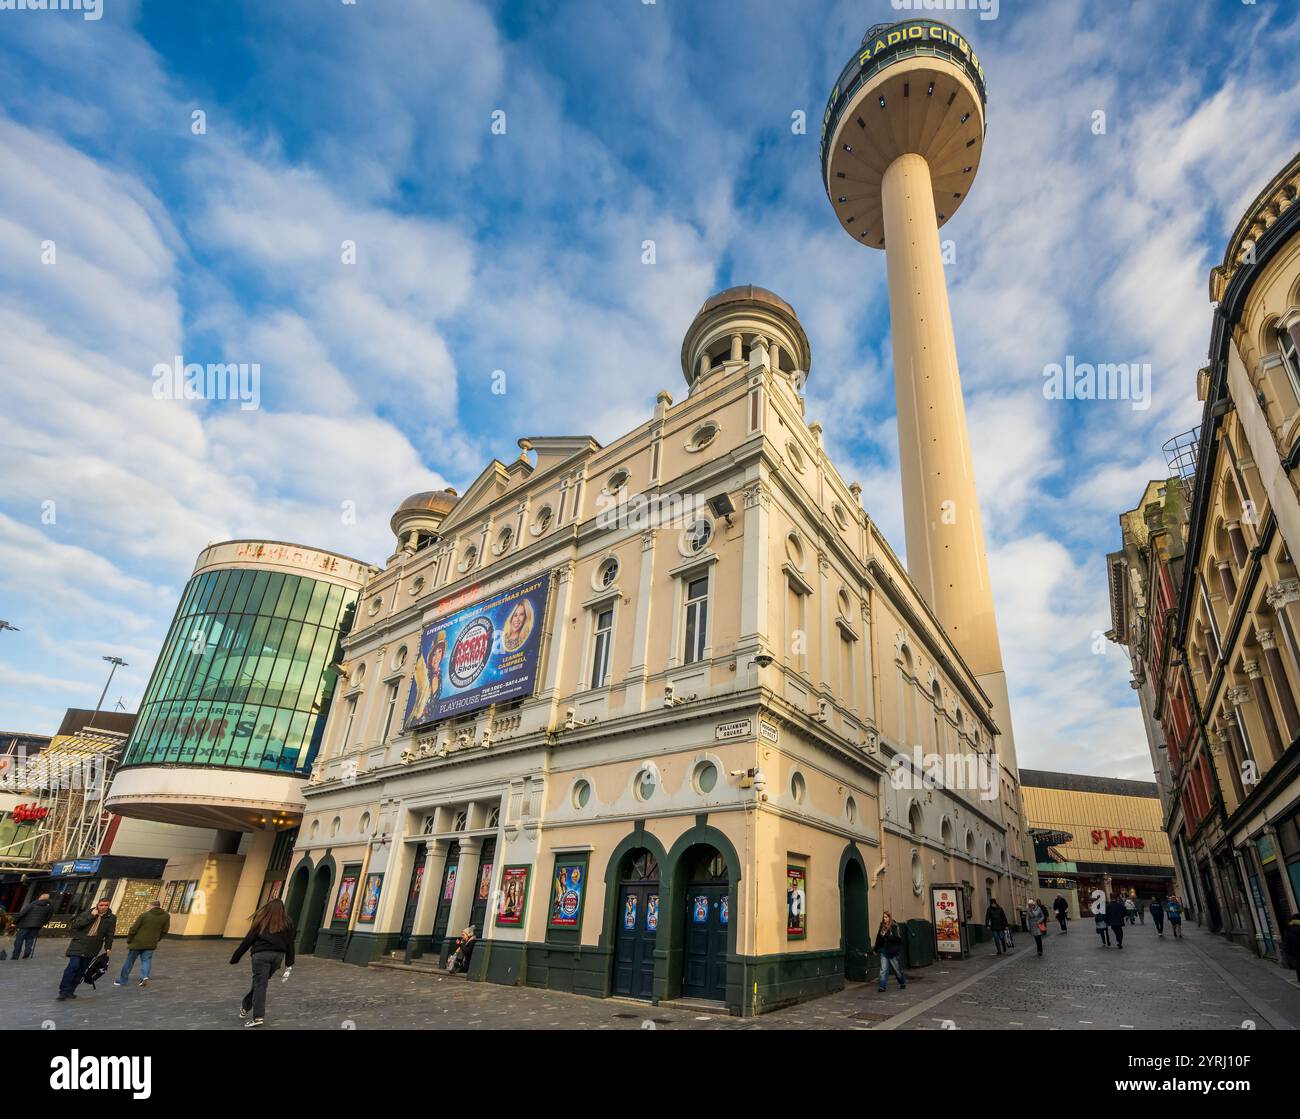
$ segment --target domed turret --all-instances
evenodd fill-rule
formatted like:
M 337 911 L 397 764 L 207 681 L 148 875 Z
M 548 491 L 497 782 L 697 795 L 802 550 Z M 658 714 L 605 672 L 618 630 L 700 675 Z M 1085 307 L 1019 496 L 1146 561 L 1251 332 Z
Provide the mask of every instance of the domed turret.
M 456 490 L 449 488 L 438 491 L 424 491 L 411 495 L 400 504 L 390 520 L 390 526 L 397 538 L 399 548 L 404 547 L 415 550 L 435 540 L 440 526 L 458 501 Z
M 691 389 L 715 370 L 731 371 L 752 366 L 769 368 L 787 373 L 807 372 L 811 361 L 810 347 L 805 333 L 792 306 L 770 290 L 754 285 L 740 285 L 717 293 L 705 301 L 685 335 L 681 355 L 682 371 Z

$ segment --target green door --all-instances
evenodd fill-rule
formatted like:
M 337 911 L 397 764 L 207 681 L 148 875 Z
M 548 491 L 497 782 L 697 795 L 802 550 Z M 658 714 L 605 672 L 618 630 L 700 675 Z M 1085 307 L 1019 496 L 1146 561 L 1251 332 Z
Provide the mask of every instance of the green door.
M 730 919 L 728 886 L 715 883 L 699 883 L 688 886 L 686 900 L 682 995 L 686 997 L 715 1001 L 726 1000 L 726 963 L 728 928 Z
M 453 842 L 448 851 L 446 863 L 440 885 L 432 938 L 434 950 L 441 951 L 441 944 L 447 934 L 460 857 L 459 842 Z
M 422 843 L 416 848 L 412 873 L 409 884 L 402 926 L 398 944 L 398 948 L 405 949 L 412 935 L 425 869 L 426 845 Z
M 481 938 L 485 933 L 485 922 L 490 898 L 495 856 L 496 838 L 492 837 L 484 842 L 482 851 L 469 923 L 474 927 L 476 936 Z

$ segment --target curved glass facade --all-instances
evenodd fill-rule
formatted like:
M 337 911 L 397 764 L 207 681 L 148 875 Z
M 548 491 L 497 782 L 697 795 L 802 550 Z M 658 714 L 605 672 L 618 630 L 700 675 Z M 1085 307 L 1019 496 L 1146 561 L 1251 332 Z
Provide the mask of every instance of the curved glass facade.
M 152 676 L 122 765 L 188 764 L 306 774 L 316 755 L 337 678 L 327 666 L 337 661 L 339 639 L 351 625 L 358 592 L 335 583 L 266 569 L 233 568 L 208 570 L 189 581 Z

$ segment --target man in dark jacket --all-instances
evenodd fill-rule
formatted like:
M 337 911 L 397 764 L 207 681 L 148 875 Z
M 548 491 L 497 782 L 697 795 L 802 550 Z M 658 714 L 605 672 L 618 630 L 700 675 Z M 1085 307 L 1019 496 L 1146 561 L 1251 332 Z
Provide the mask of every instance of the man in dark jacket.
M 37 899 L 28 903 L 14 918 L 16 930 L 12 959 L 30 958 L 41 930 L 49 921 L 53 913 L 53 907 L 47 892 L 41 894 Z
M 985 923 L 992 933 L 997 955 L 1005 954 L 1006 949 L 1006 931 L 1009 923 L 1005 912 L 995 898 L 990 900 L 986 913 Z
M 1058 894 L 1053 904 L 1053 910 L 1063 932 L 1068 932 L 1067 924 L 1068 918 L 1069 904 L 1063 896 Z
M 102 952 L 110 953 L 116 926 L 116 916 L 111 912 L 109 900 L 103 898 L 93 907 L 73 920 L 69 926 L 72 934 L 66 954 L 68 962 L 60 984 L 58 1001 L 77 998 L 75 992 L 92 960 Z
M 119 987 L 127 983 L 136 959 L 141 961 L 141 972 L 140 987 L 145 987 L 149 982 L 154 951 L 162 939 L 169 932 L 170 920 L 168 913 L 162 909 L 158 900 L 154 898 L 143 913 L 138 916 L 129 930 L 127 944 L 128 952 L 119 976 L 112 985 Z
M 1117 893 L 1107 902 L 1105 912 L 1106 922 L 1114 935 L 1118 949 L 1123 949 L 1123 931 L 1126 920 L 1126 908 L 1122 897 Z

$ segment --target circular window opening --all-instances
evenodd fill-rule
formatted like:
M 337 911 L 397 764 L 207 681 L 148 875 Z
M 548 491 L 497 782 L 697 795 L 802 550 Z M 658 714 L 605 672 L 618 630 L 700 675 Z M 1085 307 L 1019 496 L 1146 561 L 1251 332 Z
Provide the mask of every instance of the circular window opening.
M 629 472 L 625 469 L 619 469 L 612 474 L 607 481 L 606 486 L 606 491 L 611 494 L 615 494 L 624 488 L 627 484 L 630 478 Z
M 803 803 L 806 793 L 806 783 L 804 778 L 801 773 L 796 772 L 791 779 L 791 793 L 796 803 Z
M 914 894 L 919 896 L 922 892 L 924 887 L 923 866 L 919 852 L 914 849 L 911 858 L 912 886 Z
M 341 827 L 341 818 L 337 816 L 333 818 L 331 825 L 330 832 L 331 837 L 337 836 Z
M 845 811 L 848 822 L 852 824 L 856 821 L 857 809 L 855 798 L 850 795 L 846 801 Z
M 394 667 L 400 669 L 405 665 L 408 655 L 408 651 L 406 646 L 401 646 L 397 651 L 394 658 Z
M 713 531 L 712 522 L 705 518 L 700 518 L 690 524 L 686 529 L 684 540 L 686 548 L 692 554 L 701 552 L 707 547 L 712 537 Z
M 845 590 L 840 590 L 838 594 L 838 601 L 841 617 L 848 619 L 850 615 L 851 607 L 851 600 L 848 594 Z
M 359 827 L 360 832 L 364 834 L 368 832 L 371 824 L 371 814 L 368 812 L 364 812 L 360 820 Z
M 803 454 L 791 440 L 786 446 L 787 454 L 792 468 L 801 473 L 805 472 L 806 466 Z
M 478 550 L 476 546 L 470 545 L 466 551 L 460 567 L 460 571 L 468 571 L 475 565 L 478 555 Z
M 320 819 L 315 819 L 312 823 L 310 831 L 310 836 L 314 839 L 319 835 L 320 829 Z
M 353 681 L 354 685 L 359 685 L 364 681 L 366 674 L 366 666 L 364 662 L 358 665 L 354 675 Z
M 551 524 L 554 516 L 552 507 L 548 505 L 540 510 L 534 522 L 533 529 L 534 534 L 539 535 L 547 531 Z
M 802 543 L 797 533 L 792 532 L 787 535 L 786 542 L 786 548 L 787 556 L 796 567 L 801 569 L 804 562 L 804 551 Z
M 840 528 L 845 531 L 849 526 L 849 518 L 847 513 L 842 506 L 837 503 L 833 505 L 832 513 L 835 519 Z
M 375 596 L 370 601 L 368 608 L 368 614 L 372 616 L 376 615 L 382 607 L 382 600 L 381 596 Z
M 718 775 L 718 768 L 711 762 L 706 761 L 699 763 L 696 767 L 694 777 L 697 790 L 703 794 L 710 793 L 716 786 Z
M 637 777 L 636 790 L 638 798 L 644 801 L 649 800 L 654 794 L 656 790 L 656 782 L 654 773 L 647 769 L 641 771 Z
M 498 535 L 495 550 L 497 554 L 501 554 L 508 550 L 513 542 L 514 532 L 513 527 L 505 526 Z
M 597 584 L 601 589 L 610 587 L 615 581 L 619 572 L 619 565 L 617 559 L 611 558 L 602 562 L 597 571 Z
M 425 586 L 425 578 L 422 576 L 416 576 L 413 580 L 409 589 L 409 593 L 413 596 L 418 596 L 423 590 Z
M 697 428 L 693 434 L 688 444 L 688 448 L 693 451 L 699 451 L 711 444 L 718 437 L 719 429 L 715 423 L 706 423 Z
M 573 789 L 572 798 L 573 806 L 577 809 L 581 809 L 586 807 L 590 800 L 591 794 L 591 785 L 587 780 L 583 779 L 576 782 Z

